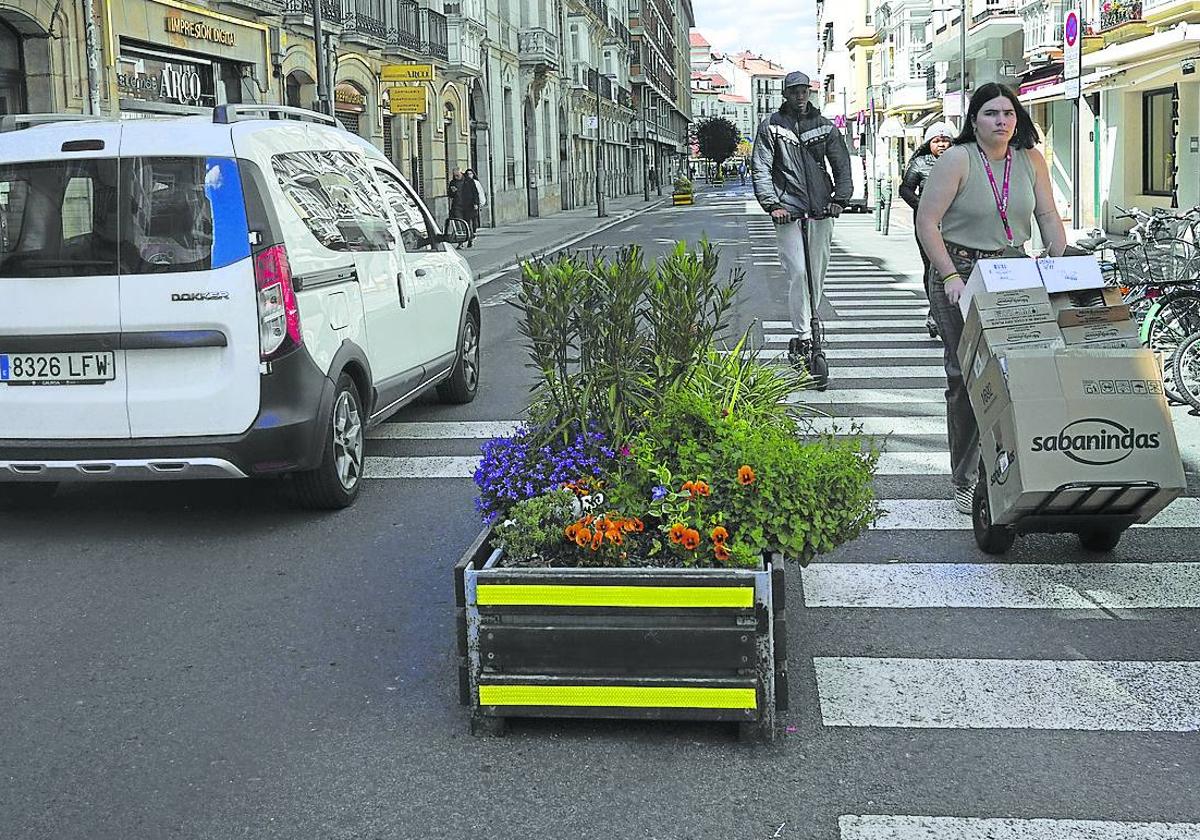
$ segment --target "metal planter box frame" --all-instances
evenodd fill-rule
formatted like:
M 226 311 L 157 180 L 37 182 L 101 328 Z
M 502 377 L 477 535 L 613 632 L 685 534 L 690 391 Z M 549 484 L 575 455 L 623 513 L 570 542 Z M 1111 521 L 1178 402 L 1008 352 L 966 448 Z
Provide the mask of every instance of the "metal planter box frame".
M 491 530 L 480 533 L 455 568 L 460 703 L 470 707 L 472 732 L 502 733 L 510 717 L 572 717 L 725 721 L 738 724 L 742 740 L 769 741 L 776 735 L 776 712 L 787 709 L 785 564 L 779 555 L 765 556 L 761 569 L 529 568 L 499 566 L 500 552 L 491 546 Z

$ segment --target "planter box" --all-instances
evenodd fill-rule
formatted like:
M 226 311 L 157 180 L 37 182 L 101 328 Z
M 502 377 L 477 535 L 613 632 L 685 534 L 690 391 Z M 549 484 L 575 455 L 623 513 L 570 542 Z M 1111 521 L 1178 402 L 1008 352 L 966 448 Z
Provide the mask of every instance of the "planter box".
M 690 205 L 694 204 L 694 193 L 675 193 L 672 195 L 673 205 L 677 206 L 682 205 Z
M 784 594 L 784 563 L 779 556 L 764 557 L 762 569 L 558 568 L 509 568 L 497 565 L 501 552 L 492 549 L 490 529 L 483 531 L 455 567 L 460 701 L 472 709 L 471 732 L 502 732 L 509 717 L 576 717 L 729 721 L 737 724 L 743 740 L 772 740 L 775 735 L 775 712 L 787 708 L 786 620 Z

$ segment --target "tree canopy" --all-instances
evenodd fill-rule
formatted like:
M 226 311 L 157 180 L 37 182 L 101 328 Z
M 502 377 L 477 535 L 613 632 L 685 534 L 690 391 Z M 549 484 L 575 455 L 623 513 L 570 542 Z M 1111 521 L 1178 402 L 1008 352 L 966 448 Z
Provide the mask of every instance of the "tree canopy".
M 737 127 L 728 119 L 717 117 L 706 120 L 699 124 L 696 131 L 700 154 L 719 166 L 735 153 L 740 137 Z

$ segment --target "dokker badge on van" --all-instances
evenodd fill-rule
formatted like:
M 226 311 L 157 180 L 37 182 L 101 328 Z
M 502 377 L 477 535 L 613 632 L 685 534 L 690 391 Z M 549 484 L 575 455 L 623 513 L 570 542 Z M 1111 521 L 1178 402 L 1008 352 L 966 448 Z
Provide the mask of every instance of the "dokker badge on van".
M 173 293 L 171 294 L 171 302 L 183 302 L 204 301 L 227 300 L 230 298 L 229 293 L 224 291 L 218 291 L 214 292 Z
M 1101 418 L 1084 418 L 1066 425 L 1058 434 L 1032 437 L 1031 447 L 1034 452 L 1060 452 L 1078 463 L 1096 466 L 1105 466 L 1120 462 L 1138 450 L 1155 450 L 1160 446 L 1159 433 L 1138 433 L 1134 427 L 1125 427 L 1114 421 Z

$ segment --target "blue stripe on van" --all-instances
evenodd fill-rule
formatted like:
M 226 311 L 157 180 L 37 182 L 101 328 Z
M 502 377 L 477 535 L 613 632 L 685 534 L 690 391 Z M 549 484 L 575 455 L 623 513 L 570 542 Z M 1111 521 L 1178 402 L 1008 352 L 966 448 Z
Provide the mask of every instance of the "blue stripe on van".
M 229 158 L 212 157 L 206 159 L 205 192 L 212 209 L 213 227 L 213 238 L 211 258 L 211 266 L 214 270 L 250 257 L 249 230 L 239 170 L 236 160 Z

